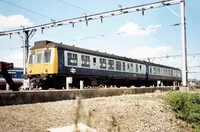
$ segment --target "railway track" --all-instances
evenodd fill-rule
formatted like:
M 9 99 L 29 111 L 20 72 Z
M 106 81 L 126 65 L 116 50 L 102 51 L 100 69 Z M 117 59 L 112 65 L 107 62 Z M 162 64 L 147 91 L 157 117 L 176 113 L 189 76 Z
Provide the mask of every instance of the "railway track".
M 142 87 L 140 88 L 107 88 L 89 89 L 85 89 L 79 90 L 81 89 L 60 90 L 38 90 L 18 91 L 0 91 L 0 106 L 11 105 L 27 104 L 36 103 L 47 102 L 65 100 L 69 100 L 79 98 L 85 99 L 86 98 L 103 97 L 112 96 L 116 96 L 124 94 L 133 94 L 152 93 L 158 90 L 162 92 L 164 91 L 175 90 L 179 89 L 179 87 Z

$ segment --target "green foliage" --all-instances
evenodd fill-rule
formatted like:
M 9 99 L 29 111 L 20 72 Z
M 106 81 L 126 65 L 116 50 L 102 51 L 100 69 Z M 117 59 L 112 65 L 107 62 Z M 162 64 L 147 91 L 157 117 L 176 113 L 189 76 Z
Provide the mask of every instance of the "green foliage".
M 178 92 L 172 92 L 166 95 L 165 99 L 172 107 L 172 110 L 176 112 L 176 117 L 181 119 L 187 122 L 192 124 L 192 126 L 194 129 L 194 131 L 200 131 L 200 93 L 196 93 Z

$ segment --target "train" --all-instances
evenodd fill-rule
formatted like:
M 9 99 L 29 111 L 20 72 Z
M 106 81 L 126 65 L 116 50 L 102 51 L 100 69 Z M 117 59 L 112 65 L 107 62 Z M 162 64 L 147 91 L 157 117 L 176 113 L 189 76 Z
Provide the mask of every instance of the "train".
M 129 87 L 133 86 L 137 87 L 144 86 L 157 86 L 159 81 L 161 85 L 167 86 L 171 86 L 175 84 L 173 83 L 180 84 L 181 82 L 181 74 L 182 74 L 180 69 L 164 65 L 157 64 L 144 61 L 121 56 L 106 53 L 82 48 L 78 47 L 55 42 L 46 40 L 36 41 L 33 47 L 31 47 L 29 52 L 28 59 L 26 67 L 27 72 L 26 77 L 29 78 L 31 86 L 37 88 L 47 89 L 52 88 L 60 89 L 66 86 L 66 77 L 71 77 L 72 81 L 69 87 L 79 87 L 81 79 L 84 83 L 85 88 L 86 87 L 105 86 L 109 87 L 110 86 L 123 87 L 121 86 Z
M 16 85 L 22 85 L 23 83 L 23 68 L 17 67 L 14 68 L 9 70 L 8 69 L 8 73 L 11 77 L 13 81 Z M 6 85 L 7 83 L 5 79 L 1 73 L 0 75 L 0 90 L 5 90 L 7 86 Z

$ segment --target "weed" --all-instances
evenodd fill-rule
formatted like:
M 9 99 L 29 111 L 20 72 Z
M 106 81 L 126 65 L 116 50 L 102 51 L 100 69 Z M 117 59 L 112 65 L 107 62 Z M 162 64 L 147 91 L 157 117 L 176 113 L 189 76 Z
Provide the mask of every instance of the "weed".
M 106 122 L 107 126 L 107 132 L 114 132 L 112 131 L 120 132 L 120 127 L 117 121 L 113 115 L 109 116 L 107 116 L 105 124 Z
M 170 104 L 172 108 L 172 110 L 176 112 L 176 117 L 185 121 L 188 123 L 190 123 L 194 129 L 194 131 L 200 131 L 200 93 L 191 93 L 183 92 L 185 93 L 179 92 L 171 92 L 164 98 L 166 102 Z

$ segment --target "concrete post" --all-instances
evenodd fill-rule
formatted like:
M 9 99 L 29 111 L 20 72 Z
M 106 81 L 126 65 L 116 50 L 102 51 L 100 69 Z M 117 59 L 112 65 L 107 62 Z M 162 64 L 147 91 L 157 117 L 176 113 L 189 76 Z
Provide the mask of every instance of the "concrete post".
M 66 79 L 66 89 L 69 90 L 69 81 L 67 80 L 69 80 L 67 76 Z
M 80 80 L 80 89 L 83 89 L 84 85 L 84 81 L 82 80 Z
M 157 87 L 159 87 L 161 83 L 161 81 L 159 79 L 157 82 Z
M 10 88 L 8 84 L 6 82 L 6 91 L 10 90 Z
M 69 90 L 70 88 L 69 89 L 69 84 L 73 83 L 72 82 L 72 77 L 66 77 L 66 89 Z
M 187 52 L 186 37 L 186 24 L 185 9 L 185 0 L 183 0 L 180 4 L 181 21 L 181 33 L 182 49 L 182 83 L 183 87 L 187 87 L 188 80 L 187 65 Z

